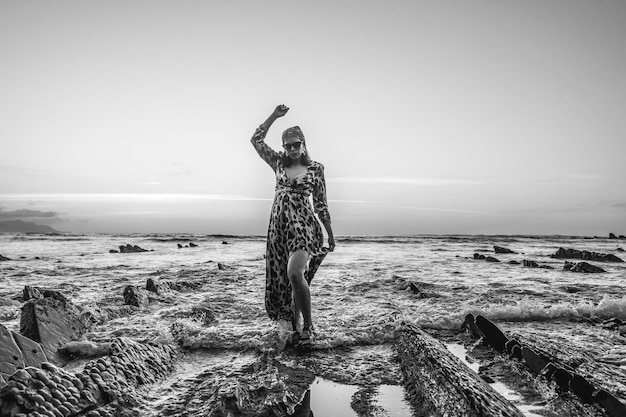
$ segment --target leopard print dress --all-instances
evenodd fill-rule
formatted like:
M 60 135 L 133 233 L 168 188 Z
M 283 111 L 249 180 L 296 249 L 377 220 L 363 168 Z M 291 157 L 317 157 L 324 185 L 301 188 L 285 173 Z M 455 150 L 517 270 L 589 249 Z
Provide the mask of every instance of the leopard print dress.
M 323 165 L 312 160 L 307 167 L 307 172 L 291 180 L 287 175 L 282 161 L 283 153 L 276 152 L 264 142 L 266 131 L 260 126 L 250 140 L 261 158 L 274 170 L 276 177 L 275 196 L 272 208 L 267 235 L 266 258 L 266 276 L 265 307 L 270 319 L 291 321 L 295 328 L 297 319 L 294 315 L 291 285 L 287 275 L 287 264 L 290 255 L 298 250 L 306 250 L 310 256 L 305 278 L 309 284 L 329 249 L 323 247 L 323 232 L 319 221 L 315 217 L 315 213 L 322 223 L 330 222 L 330 215 L 328 210 Z

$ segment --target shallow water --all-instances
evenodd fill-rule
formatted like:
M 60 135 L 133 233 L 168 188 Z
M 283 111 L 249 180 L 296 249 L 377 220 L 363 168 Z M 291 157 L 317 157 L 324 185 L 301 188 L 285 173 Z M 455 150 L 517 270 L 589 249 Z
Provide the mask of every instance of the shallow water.
M 312 283 L 313 317 L 319 334 L 316 350 L 307 358 L 299 358 L 299 364 L 313 370 L 319 381 L 358 387 L 369 385 L 380 386 L 381 400 L 384 404 L 386 385 L 397 386 L 401 383 L 391 347 L 395 330 L 404 321 L 435 329 L 459 329 L 466 313 L 483 314 L 509 331 L 559 347 L 567 354 L 592 358 L 595 372 L 616 388 L 614 393 L 626 400 L 626 340 L 617 333 L 580 322 L 582 314 L 626 320 L 626 264 L 590 262 L 607 270 L 606 274 L 577 274 L 563 271 L 563 260 L 548 257 L 561 247 L 626 256 L 616 248 L 626 246 L 626 241 L 566 237 L 482 236 L 419 236 L 411 237 L 339 237 L 336 251 L 328 255 Z M 158 415 L 166 405 L 161 404 L 193 390 L 203 375 L 230 374 L 234 364 L 248 362 L 261 352 L 281 352 L 288 332 L 266 318 L 263 301 L 265 239 L 257 236 L 146 235 L 0 235 L 0 254 L 13 260 L 0 263 L 0 322 L 11 329 L 18 329 L 20 304 L 15 298 L 28 285 L 60 290 L 81 306 L 98 311 L 122 305 L 122 289 L 129 284 L 144 286 L 147 278 L 156 277 L 163 281 L 200 283 L 200 288 L 154 299 L 148 309 L 126 317 L 115 318 L 93 329 L 86 337 L 97 342 L 120 336 L 180 344 L 188 352 L 170 378 L 147 391 L 156 397 L 143 411 L 145 415 Z M 152 251 L 132 254 L 108 253 L 122 244 L 133 244 Z M 506 263 L 527 259 L 555 269 L 536 269 Z M 217 320 L 207 325 L 198 314 L 199 305 L 211 310 Z M 493 263 L 472 259 L 475 252 L 494 256 L 503 262 Z M 493 245 L 507 247 L 519 253 L 502 255 L 493 253 Z M 311 403 L 328 396 L 311 387 Z M 197 243 L 199 247 L 178 249 L 177 244 Z M 169 415 L 176 415 L 176 410 L 168 406 Z M 327 414 L 315 408 L 315 416 Z M 292 360 L 287 351 L 282 357 Z

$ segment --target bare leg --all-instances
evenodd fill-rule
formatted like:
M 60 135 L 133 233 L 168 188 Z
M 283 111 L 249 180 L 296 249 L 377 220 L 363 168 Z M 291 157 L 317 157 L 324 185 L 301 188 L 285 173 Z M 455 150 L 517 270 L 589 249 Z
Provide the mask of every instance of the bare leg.
M 292 288 L 292 294 L 294 299 L 296 319 L 300 313 L 302 313 L 305 329 L 312 325 L 311 308 L 310 292 L 308 284 L 305 279 L 304 275 L 309 255 L 305 250 L 299 250 L 290 255 L 287 267 L 287 272 Z

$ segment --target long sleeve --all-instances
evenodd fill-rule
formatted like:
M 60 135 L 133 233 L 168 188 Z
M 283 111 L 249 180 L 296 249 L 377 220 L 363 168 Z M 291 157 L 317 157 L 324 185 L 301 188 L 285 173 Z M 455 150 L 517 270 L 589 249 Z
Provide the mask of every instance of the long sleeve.
M 314 211 L 318 216 L 322 224 L 329 223 L 331 222 L 331 219 L 327 204 L 326 189 L 324 174 L 324 166 L 321 164 L 319 164 L 318 172 L 316 172 L 315 186 L 312 194 Z
M 259 126 L 252 137 L 251 142 L 259 155 L 274 171 L 276 171 L 278 162 L 280 158 L 280 154 L 272 149 L 269 145 L 266 144 L 264 140 L 266 135 L 266 130 L 261 126 Z

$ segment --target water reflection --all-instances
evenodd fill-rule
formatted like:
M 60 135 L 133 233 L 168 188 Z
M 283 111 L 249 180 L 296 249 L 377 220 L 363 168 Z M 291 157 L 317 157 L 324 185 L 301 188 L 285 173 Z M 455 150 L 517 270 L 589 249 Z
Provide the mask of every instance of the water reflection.
M 350 405 L 353 395 L 361 388 L 355 385 L 349 385 L 341 384 L 317 377 L 310 388 L 306 393 L 303 400 L 290 417 L 313 417 L 315 412 L 316 417 L 330 417 L 334 416 L 351 417 L 358 417 L 358 414 L 352 409 Z M 374 398 L 374 406 L 385 411 L 384 415 L 395 417 L 411 417 L 412 413 L 409 405 L 404 399 L 404 389 L 400 386 L 382 385 L 378 387 L 378 393 Z

